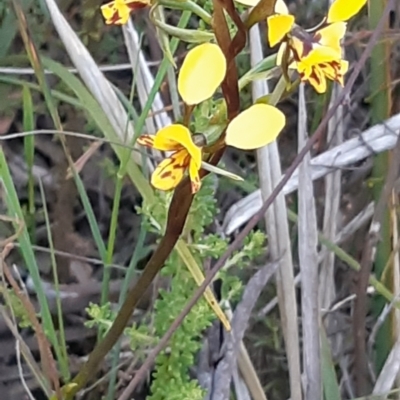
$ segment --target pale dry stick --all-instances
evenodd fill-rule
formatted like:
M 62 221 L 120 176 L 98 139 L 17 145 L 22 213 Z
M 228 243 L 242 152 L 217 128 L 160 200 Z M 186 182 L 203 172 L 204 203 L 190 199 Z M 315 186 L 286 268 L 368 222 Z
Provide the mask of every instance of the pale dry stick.
M 250 279 L 245 288 L 242 298 L 235 311 L 232 320 L 232 332 L 226 336 L 223 346 L 224 350 L 223 356 L 218 363 L 215 371 L 214 382 L 209 398 L 212 400 L 225 400 L 229 398 L 231 378 L 236 365 L 237 355 L 240 348 L 240 343 L 243 339 L 251 313 L 260 294 L 265 286 L 272 277 L 279 269 L 279 262 L 274 262 L 263 267 L 256 272 Z
M 315 201 L 310 164 L 311 157 L 309 152 L 303 159 L 299 167 L 298 211 L 298 246 L 299 262 L 301 274 L 301 305 L 302 311 L 303 353 L 304 395 L 305 400 L 322 400 L 321 356 L 320 351 L 320 334 L 319 329 L 320 323 L 318 289 L 318 255 L 317 250 L 318 236 Z M 305 97 L 304 83 L 301 83 L 299 88 L 298 125 L 298 144 L 299 152 L 304 146 L 308 139 L 307 122 L 307 111 Z
M 398 222 L 398 207 L 397 194 L 395 189 L 392 190 L 390 215 L 391 213 L 392 222 L 391 226 L 393 231 L 392 236 L 392 247 L 393 249 L 389 260 L 388 261 L 389 263 L 393 263 L 393 269 L 392 267 L 393 275 L 393 291 L 397 299 L 400 295 L 400 268 L 399 255 L 398 253 L 400 245 L 399 237 Z M 396 340 L 396 342 L 400 342 L 400 310 L 396 308 L 394 311 L 394 329 Z M 395 384 L 398 388 L 400 385 L 400 367 L 396 375 Z M 399 393 L 396 397 L 399 399 L 400 398 Z
M 325 177 L 325 192 L 324 211 L 322 233 L 329 241 L 336 241 L 339 221 L 342 171 L 339 169 Z M 336 299 L 336 292 L 334 274 L 335 258 L 335 254 L 322 246 L 319 256 L 320 273 L 319 274 L 319 299 L 321 308 L 329 308 Z M 339 145 L 343 142 L 344 132 L 344 111 L 342 103 L 337 109 L 332 118 L 328 123 L 327 136 L 327 142 L 330 149 Z M 331 346 L 333 354 L 343 346 L 343 334 L 337 334 L 327 339 Z M 338 323 L 336 314 L 332 313 L 323 320 L 327 331 L 336 331 Z M 334 104 L 342 89 L 337 83 L 333 83 L 333 87 L 329 105 L 329 109 Z M 345 54 L 344 49 L 342 51 L 344 59 Z M 334 0 L 330 0 L 331 5 Z
M 342 373 L 342 377 L 341 381 L 339 385 L 341 387 L 343 386 L 345 390 L 346 390 L 348 394 L 347 398 L 353 399 L 356 397 L 355 394 L 354 388 L 352 384 L 352 379 L 351 375 L 349 371 L 351 367 L 351 361 L 349 360 L 350 356 L 343 356 L 345 357 L 340 357 L 339 363 L 340 369 Z
M 385 304 L 383 308 L 371 330 L 368 339 L 368 354 L 372 354 L 373 352 L 376 337 L 378 332 L 380 328 L 387 319 L 390 314 L 395 306 L 395 303 L 399 301 L 400 296 L 396 296 L 389 304 Z M 356 295 L 354 295 L 354 298 L 356 298 Z M 366 293 L 370 294 L 368 291 Z M 370 375 L 373 376 L 373 374 Z
M 248 389 L 245 383 L 239 375 L 238 371 L 236 368 L 233 372 L 233 376 L 232 376 L 234 388 L 235 388 L 235 398 L 238 400 L 252 400 Z
M 244 381 L 248 388 L 253 400 L 267 400 L 267 397 L 259 379 L 255 368 L 251 360 L 247 350 L 242 339 L 240 346 L 237 360 L 238 366 Z
M 312 172 L 312 179 L 315 180 L 320 178 L 341 168 L 345 168 L 366 158 L 372 155 L 394 148 L 400 133 L 400 113 L 379 124 L 368 129 L 356 138 L 350 139 L 339 145 L 315 157 L 311 160 Z M 231 234 L 255 215 L 260 209 L 262 205 L 261 191 L 259 189 L 235 203 L 226 213 L 223 224 L 223 229 L 227 236 Z M 286 195 L 296 191 L 298 187 L 298 170 L 296 170 L 283 188 L 283 193 Z
M 400 340 L 397 340 L 393 346 L 391 351 L 389 354 L 376 382 L 373 390 L 373 394 L 376 395 L 383 394 L 389 392 L 393 385 L 400 370 Z
M 269 240 L 268 245 L 269 252 L 272 259 L 282 258 L 280 262 L 280 267 L 276 276 L 277 281 L 278 299 L 288 361 L 291 400 L 302 400 L 299 339 L 297 320 L 297 306 L 295 292 L 294 276 L 285 198 L 281 192 L 264 216 Z M 276 141 L 257 150 L 257 162 L 262 199 L 267 200 L 282 177 L 279 152 Z M 258 24 L 250 30 L 251 65 L 255 65 L 263 58 L 261 40 Z M 252 85 L 253 101 L 269 92 L 266 81 L 255 81 Z
M 336 236 L 335 240 L 335 244 L 341 244 L 351 236 L 359 229 L 364 226 L 369 222 L 373 215 L 374 209 L 374 202 L 370 202 L 367 207 L 366 207 L 361 211 L 344 227 L 340 231 Z
M 18 372 L 21 383 L 26 393 L 30 400 L 35 400 L 35 398 L 32 393 L 24 377 L 24 374 L 21 361 L 21 357 L 20 342 L 16 339 L 15 346 Z M 16 324 L 15 317 L 13 314 L 13 320 L 14 324 Z
M 324 212 L 322 233 L 329 241 L 334 241 L 336 237 L 338 224 L 341 190 L 341 178 L 342 174 L 340 169 L 330 174 L 325 177 L 325 193 Z M 334 268 L 335 256 L 333 252 L 328 251 L 324 253 L 324 258 L 321 263 L 321 269 L 319 279 L 320 283 L 319 288 L 320 307 L 327 308 L 333 302 L 336 297 L 335 283 L 334 278 Z M 339 145 L 343 142 L 343 105 L 339 105 L 333 117 L 328 124 L 327 142 L 330 148 Z M 338 84 L 334 84 L 330 101 L 329 108 L 334 103 L 341 89 Z M 329 319 L 326 323 L 331 324 L 335 323 L 334 319 Z
M 333 313 L 337 311 L 341 308 L 345 306 L 354 300 L 356 296 L 355 294 L 351 294 L 345 298 L 341 300 L 340 300 L 333 304 L 327 309 L 321 308 L 321 313 L 322 313 L 324 317 L 326 314 Z M 375 294 L 376 292 L 375 288 L 371 286 L 370 285 L 367 289 L 367 293 L 371 295 Z
M 331 242 L 336 245 L 340 245 L 348 239 L 362 227 L 367 225 L 371 219 L 374 211 L 374 203 L 372 202 L 358 214 L 337 234 L 335 240 Z M 327 248 L 323 247 L 319 253 L 318 258 L 318 263 L 321 264 L 325 258 L 328 252 L 331 252 Z M 335 296 L 332 301 L 336 298 Z M 320 280 L 320 285 L 322 284 Z M 323 306 L 320 307 L 324 308 Z
M 239 370 L 244 381 L 248 388 L 253 400 L 267 400 L 267 396 L 264 392 L 256 371 L 248 353 L 247 349 L 242 339 L 240 342 L 237 358 L 237 362 Z M 232 310 L 229 304 L 226 308 L 226 314 L 230 321 L 232 320 L 233 314 Z
M 31 68 L 26 68 L 4 67 L 0 67 L 0 74 L 13 75 L 34 75 L 35 71 Z M 103 72 L 110 72 L 126 70 L 130 70 L 132 67 L 131 63 L 121 63 L 114 65 L 100 65 L 99 70 Z M 149 67 L 153 66 L 157 66 L 161 63 L 161 59 L 157 61 L 148 61 L 147 64 Z M 72 73 L 78 73 L 78 68 L 68 68 L 68 71 Z M 44 72 L 46 75 L 50 75 L 54 74 L 52 71 L 45 69 Z

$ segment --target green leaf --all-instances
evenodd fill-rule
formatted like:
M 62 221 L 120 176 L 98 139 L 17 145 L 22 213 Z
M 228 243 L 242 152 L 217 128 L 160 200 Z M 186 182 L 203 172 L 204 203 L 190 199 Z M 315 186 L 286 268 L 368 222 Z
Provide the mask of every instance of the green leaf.
M 331 351 L 329 342 L 326 335 L 325 329 L 323 326 L 320 328 L 321 346 L 321 354 L 322 370 L 323 388 L 324 396 L 325 400 L 341 400 L 340 388 L 338 383 L 334 364 L 333 363 Z

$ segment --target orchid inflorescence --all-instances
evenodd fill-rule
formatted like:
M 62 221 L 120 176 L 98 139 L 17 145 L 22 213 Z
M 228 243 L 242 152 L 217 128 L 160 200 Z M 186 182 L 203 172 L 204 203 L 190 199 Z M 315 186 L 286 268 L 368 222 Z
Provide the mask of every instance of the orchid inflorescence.
M 302 81 L 309 82 L 318 93 L 324 93 L 327 88 L 327 79 L 335 81 L 343 85 L 343 78 L 348 69 L 348 62 L 342 59 L 341 43 L 346 31 L 346 21 L 358 13 L 368 0 L 335 0 L 332 4 L 326 17 L 316 28 L 305 30 L 295 24 L 295 17 L 289 14 L 288 9 L 283 0 L 277 0 L 274 14 L 267 18 L 268 34 L 268 42 L 271 47 L 281 43 L 278 53 L 277 62 L 281 66 L 286 53 L 286 65 L 290 68 L 297 69 Z
M 284 0 L 277 0 L 272 14 L 266 18 L 268 44 L 272 47 L 280 45 L 277 55 L 277 65 L 282 67 L 284 76 L 288 79 L 288 69 L 296 70 L 301 80 L 310 83 L 318 93 L 324 93 L 327 89 L 327 80 L 335 81 L 342 85 L 344 76 L 348 69 L 348 62 L 343 59 L 341 43 L 346 31 L 347 21 L 361 10 L 367 0 L 335 0 L 329 9 L 327 15 L 317 27 L 306 30 L 296 24 L 294 15 L 290 15 Z M 143 135 L 138 138 L 138 144 L 154 149 L 171 152 L 157 167 L 151 176 L 151 183 L 155 188 L 166 191 L 175 188 L 180 182 L 188 170 L 193 194 L 200 189 L 200 171 L 204 164 L 203 160 L 208 154 L 208 144 L 198 142 L 188 127 L 190 118 L 184 124 L 176 123 L 161 129 L 154 135 Z M 212 98 L 224 80 L 227 68 L 225 55 L 217 44 L 203 43 L 191 49 L 186 56 L 180 69 L 178 77 L 178 91 L 185 105 L 185 112 L 190 116 L 196 106 Z M 286 121 L 284 114 L 275 107 L 264 102 L 258 102 L 226 122 L 226 128 L 217 142 L 245 150 L 255 149 L 266 145 L 275 140 L 285 125 Z M 152 6 L 153 0 L 115 0 L 101 7 L 106 23 L 119 25 L 127 23 L 132 11 L 148 6 Z M 235 0 L 239 3 L 249 6 L 256 6 L 259 0 Z

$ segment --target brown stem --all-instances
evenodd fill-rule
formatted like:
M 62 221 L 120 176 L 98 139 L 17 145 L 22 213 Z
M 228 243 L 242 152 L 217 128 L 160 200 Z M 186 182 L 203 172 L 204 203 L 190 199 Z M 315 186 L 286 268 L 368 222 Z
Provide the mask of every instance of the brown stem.
M 163 266 L 174 247 L 183 229 L 193 198 L 188 180 L 186 178 L 178 187 L 174 194 L 169 211 L 166 232 L 153 255 L 148 262 L 142 274 L 133 288 L 128 292 L 127 297 L 111 327 L 104 338 L 94 349 L 86 362 L 73 380 L 67 395 L 67 399 L 72 399 L 75 394 L 80 390 L 97 371 L 103 359 L 112 348 L 123 332 L 133 312 L 139 301 Z

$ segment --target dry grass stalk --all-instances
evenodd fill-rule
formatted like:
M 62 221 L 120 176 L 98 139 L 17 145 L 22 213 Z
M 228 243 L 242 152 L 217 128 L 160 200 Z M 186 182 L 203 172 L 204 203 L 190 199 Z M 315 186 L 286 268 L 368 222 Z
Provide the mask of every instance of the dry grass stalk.
M 297 321 L 297 308 L 295 292 L 293 265 L 290 247 L 290 240 L 286 206 L 284 194 L 281 192 L 266 214 L 265 219 L 268 235 L 268 245 L 270 257 L 275 260 L 280 258 L 280 265 L 277 275 L 277 284 L 279 305 L 285 341 L 286 351 L 288 360 L 291 395 L 292 400 L 302 400 L 299 339 Z M 269 145 L 256 151 L 261 194 L 264 200 L 270 196 L 274 187 L 282 177 L 279 152 L 276 141 Z M 262 53 L 261 40 L 258 25 L 250 30 L 251 62 L 253 66 L 262 59 Z M 253 100 L 269 93 L 266 81 L 254 81 L 253 86 Z
M 299 178 L 298 201 L 299 206 L 298 217 L 298 247 L 301 276 L 301 295 L 303 343 L 304 396 L 306 400 L 322 399 L 322 383 L 319 326 L 320 320 L 318 294 L 318 255 L 317 251 L 318 237 L 316 210 L 310 164 L 311 157 L 309 152 L 304 158 L 299 167 Z M 304 84 L 300 84 L 299 91 L 298 145 L 300 151 L 308 140 L 307 113 L 304 89 Z

